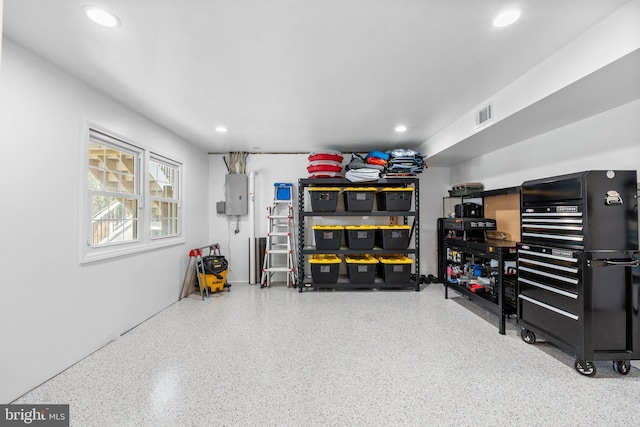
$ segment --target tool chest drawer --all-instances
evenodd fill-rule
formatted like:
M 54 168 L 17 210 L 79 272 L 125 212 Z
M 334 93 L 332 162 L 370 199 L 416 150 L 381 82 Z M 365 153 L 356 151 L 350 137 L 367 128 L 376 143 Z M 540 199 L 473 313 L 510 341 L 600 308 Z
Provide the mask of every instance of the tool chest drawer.
M 570 206 L 542 206 L 526 208 L 521 214 L 522 236 L 523 242 L 528 242 L 535 243 L 579 248 L 583 248 L 584 236 L 583 214 L 581 205 L 576 205 Z
M 579 315 L 581 311 L 581 306 L 582 302 L 579 294 L 570 292 L 526 279 L 521 279 L 519 282 L 519 292 L 521 294 L 575 315 Z
M 534 325 L 548 335 L 552 336 L 572 346 L 579 346 L 580 329 L 579 316 L 533 298 L 520 293 L 518 306 L 519 317 L 526 320 L 527 323 Z
M 526 284 L 541 288 L 550 287 L 549 291 L 555 291 L 559 294 L 566 292 L 576 294 L 581 293 L 583 252 L 573 250 L 523 244 L 517 244 L 518 258 L 518 279 L 520 284 Z

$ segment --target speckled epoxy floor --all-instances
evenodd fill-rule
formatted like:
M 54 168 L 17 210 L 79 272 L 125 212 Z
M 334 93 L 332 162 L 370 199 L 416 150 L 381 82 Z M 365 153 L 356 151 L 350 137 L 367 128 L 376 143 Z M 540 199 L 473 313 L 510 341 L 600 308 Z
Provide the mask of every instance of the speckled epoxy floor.
M 626 378 L 614 373 L 609 362 L 595 362 L 599 372 L 593 379 L 581 376 L 573 370 L 573 359 L 546 343 L 524 344 L 514 323 L 509 321 L 507 336 L 498 335 L 496 319 L 459 296 L 445 301 L 441 284 L 429 284 L 421 291 L 391 291 L 299 292 L 282 286 L 263 290 L 256 286 L 235 284 L 230 293 L 216 294 L 204 302 L 195 296 L 180 301 L 21 398 L 14 403 L 69 403 L 72 426 L 209 426 L 228 425 L 349 426 L 370 425 L 529 426 L 636 426 L 640 424 L 640 371 L 634 367 Z

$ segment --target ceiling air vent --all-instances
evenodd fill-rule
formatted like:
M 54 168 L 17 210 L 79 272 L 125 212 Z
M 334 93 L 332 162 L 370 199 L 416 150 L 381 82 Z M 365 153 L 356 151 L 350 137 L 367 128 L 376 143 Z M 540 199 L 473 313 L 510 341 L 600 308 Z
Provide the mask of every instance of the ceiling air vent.
M 492 115 L 492 106 L 493 105 L 489 104 L 488 105 L 481 109 L 477 112 L 476 117 L 477 126 L 480 126 L 491 120 L 493 116 Z

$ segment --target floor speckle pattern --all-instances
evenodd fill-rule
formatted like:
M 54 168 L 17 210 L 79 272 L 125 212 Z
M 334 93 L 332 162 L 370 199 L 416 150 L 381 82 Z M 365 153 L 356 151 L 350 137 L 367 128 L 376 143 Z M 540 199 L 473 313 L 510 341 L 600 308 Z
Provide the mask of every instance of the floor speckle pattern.
M 69 403 L 72 426 L 417 426 L 640 426 L 640 371 L 634 367 L 626 378 L 614 372 L 610 362 L 595 362 L 599 373 L 591 379 L 574 372 L 572 357 L 545 343 L 524 344 L 513 321 L 509 321 L 506 337 L 497 333 L 497 318 L 458 296 L 445 300 L 441 284 L 429 284 L 421 291 L 299 291 L 281 286 L 262 290 L 257 286 L 235 284 L 230 292 L 219 293 L 204 301 L 194 295 L 175 304 L 13 403 Z

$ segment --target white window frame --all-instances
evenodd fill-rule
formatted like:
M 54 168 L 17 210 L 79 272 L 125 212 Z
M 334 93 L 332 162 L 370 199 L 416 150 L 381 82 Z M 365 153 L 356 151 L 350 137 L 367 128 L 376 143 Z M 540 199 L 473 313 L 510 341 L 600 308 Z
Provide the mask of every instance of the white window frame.
M 145 187 L 148 194 L 148 202 L 149 210 L 148 214 L 149 222 L 149 227 L 147 227 L 149 232 L 149 238 L 154 241 L 178 238 L 182 236 L 182 164 L 165 156 L 150 152 L 148 161 L 145 163 L 150 166 L 152 161 L 168 166 L 174 169 L 176 173 L 176 181 L 174 195 L 176 192 L 178 197 L 168 198 L 153 196 L 150 193 L 150 184 L 151 178 L 149 173 L 146 174 L 147 180 L 145 183 Z M 152 236 L 152 209 L 154 201 L 176 203 L 177 205 L 177 229 L 176 234 L 157 236 Z
M 184 244 L 184 226 L 182 182 L 184 163 L 150 150 L 142 145 L 91 122 L 85 122 L 82 143 L 82 164 L 80 168 L 82 175 L 80 181 L 80 198 L 79 223 L 81 227 L 80 240 L 80 263 L 86 263 L 113 258 L 174 245 Z M 92 192 L 89 188 L 89 142 L 94 137 L 100 142 L 130 153 L 136 153 L 137 159 L 137 169 L 134 180 L 137 187 L 138 213 L 138 231 L 136 240 L 116 242 L 100 245 L 92 245 Z M 161 162 L 178 169 L 178 204 L 178 233 L 174 235 L 151 238 L 151 197 L 149 189 L 150 180 L 148 171 L 151 159 Z

